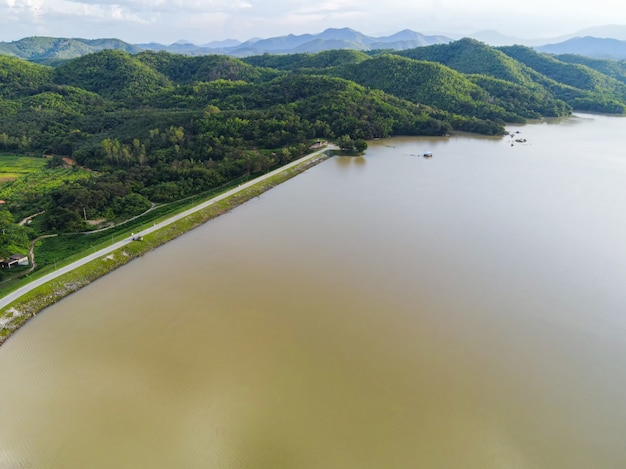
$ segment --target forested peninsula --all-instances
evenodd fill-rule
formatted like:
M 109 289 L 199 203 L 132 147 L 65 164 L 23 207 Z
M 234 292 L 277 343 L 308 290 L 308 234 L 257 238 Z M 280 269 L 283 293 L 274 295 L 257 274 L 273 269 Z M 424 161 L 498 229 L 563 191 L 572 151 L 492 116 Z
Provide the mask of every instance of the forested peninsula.
M 0 56 L 0 163 L 26 157 L 42 159 L 41 168 L 0 180 L 0 260 L 14 254 L 26 254 L 34 239 L 55 234 L 36 243 L 39 268 L 56 262 L 63 256 L 94 241 L 70 241 L 79 233 L 94 232 L 170 204 L 175 204 L 265 172 L 304 155 L 318 142 L 333 141 L 346 149 L 365 149 L 367 140 L 395 135 L 446 135 L 458 130 L 489 135 L 504 135 L 505 123 L 520 123 L 528 119 L 563 116 L 574 110 L 622 114 L 626 111 L 626 72 L 623 63 L 541 54 L 522 46 L 495 48 L 468 38 L 448 44 L 423 47 L 404 51 L 373 51 L 334 50 L 313 54 L 266 55 L 237 59 L 225 56 L 186 56 L 162 52 L 106 50 L 46 66 L 7 56 Z M 7 280 L 7 269 L 0 269 L 0 280 Z

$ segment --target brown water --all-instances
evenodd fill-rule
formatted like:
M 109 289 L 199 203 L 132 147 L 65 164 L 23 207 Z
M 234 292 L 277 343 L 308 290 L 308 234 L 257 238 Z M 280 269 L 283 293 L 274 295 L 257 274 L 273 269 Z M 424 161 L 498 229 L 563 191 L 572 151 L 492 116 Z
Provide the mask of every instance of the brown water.
M 519 128 L 529 143 L 510 146 L 510 140 L 460 136 L 446 139 L 394 139 L 374 142 L 364 158 L 333 158 L 226 215 L 137 260 L 41 313 L 0 349 L 0 468 L 610 468 L 626 467 L 626 184 L 625 119 L 587 115 Z M 415 156 L 432 150 L 433 159 Z

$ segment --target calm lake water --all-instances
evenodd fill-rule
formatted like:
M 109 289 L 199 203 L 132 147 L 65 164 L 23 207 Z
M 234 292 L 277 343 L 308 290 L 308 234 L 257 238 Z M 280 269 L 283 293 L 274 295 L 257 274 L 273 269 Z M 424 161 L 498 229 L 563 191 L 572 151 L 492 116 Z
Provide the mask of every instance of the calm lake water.
M 42 312 L 0 349 L 0 468 L 505 468 L 626 468 L 626 118 L 579 115 L 564 120 L 509 128 L 528 142 L 511 144 L 511 138 L 398 138 L 373 142 L 363 158 L 333 158 L 231 212 L 146 255 Z M 416 156 L 432 150 L 431 160 Z

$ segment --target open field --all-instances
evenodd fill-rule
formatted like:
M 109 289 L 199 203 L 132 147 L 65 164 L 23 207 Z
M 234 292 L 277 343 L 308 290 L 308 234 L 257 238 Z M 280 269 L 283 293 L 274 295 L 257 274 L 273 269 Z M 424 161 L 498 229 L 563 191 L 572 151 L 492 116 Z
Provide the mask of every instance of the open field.
M 9 155 L 0 155 L 0 183 L 11 181 L 30 173 L 37 171 L 45 166 L 47 162 L 46 158 L 36 157 L 32 157 Z
M 64 168 L 44 169 L 45 159 L 21 157 L 15 157 L 0 155 L 0 200 L 5 200 L 14 216 L 18 220 L 38 212 L 44 209 L 39 203 L 46 192 L 54 190 L 60 186 L 77 180 L 90 178 L 97 173 L 77 168 Z M 27 160 L 22 162 L 21 173 L 14 171 L 9 174 L 10 160 Z M 28 171 L 28 164 L 34 169 Z M 11 184 L 1 184 L 10 180 Z M 35 165 L 42 163 L 39 167 Z

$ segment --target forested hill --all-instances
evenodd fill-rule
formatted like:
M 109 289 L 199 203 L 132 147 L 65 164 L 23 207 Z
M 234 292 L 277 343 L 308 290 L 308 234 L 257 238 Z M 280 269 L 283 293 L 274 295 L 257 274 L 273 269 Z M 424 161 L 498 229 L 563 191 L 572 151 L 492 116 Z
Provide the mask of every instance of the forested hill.
M 475 74 L 500 79 L 523 86 L 529 90 L 552 99 L 557 99 L 565 102 L 574 109 L 587 111 L 613 113 L 624 113 L 626 100 L 623 83 L 619 80 L 584 63 L 582 57 L 580 63 L 575 63 L 537 52 L 530 48 L 522 46 L 513 46 L 494 48 L 472 39 L 463 39 L 454 43 L 430 46 L 400 52 L 397 54 L 415 59 L 435 61 L 466 74 Z
M 492 135 L 503 135 L 505 122 L 521 122 L 528 118 L 566 115 L 574 109 L 622 113 L 626 107 L 622 69 L 607 62 L 593 62 L 548 56 L 521 48 L 493 48 L 469 39 L 449 44 L 418 48 L 401 53 L 342 51 L 328 51 L 315 54 L 263 55 L 242 60 L 219 55 L 192 57 L 161 52 L 131 53 L 110 49 L 63 62 L 55 67 L 36 64 L 0 55 L 0 153 L 50 155 L 48 172 L 63 171 L 68 157 L 74 160 L 82 176 L 46 179 L 45 187 L 23 190 L 23 181 L 0 185 L 2 220 L 18 219 L 45 210 L 29 229 L 33 234 L 91 229 L 84 219 L 114 221 L 137 214 L 154 202 L 168 202 L 204 191 L 236 179 L 259 173 L 302 155 L 317 140 L 336 140 L 347 146 L 362 147 L 365 140 L 393 135 L 444 135 L 459 130 Z M 0 244 L 0 258 L 8 248 Z
M 0 42 L 0 54 L 25 59 L 33 62 L 46 64 L 53 63 L 82 56 L 87 54 L 110 49 L 116 49 L 131 53 L 136 53 L 142 50 L 138 47 L 124 42 L 118 39 L 92 39 L 39 37 L 28 37 L 17 41 L 9 42 Z

